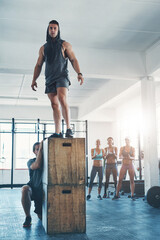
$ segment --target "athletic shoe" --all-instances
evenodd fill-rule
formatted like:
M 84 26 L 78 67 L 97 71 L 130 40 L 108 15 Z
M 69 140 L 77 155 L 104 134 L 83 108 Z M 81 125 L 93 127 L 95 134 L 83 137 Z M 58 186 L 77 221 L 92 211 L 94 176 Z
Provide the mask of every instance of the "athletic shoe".
M 51 138 L 63 138 L 63 134 L 61 132 L 58 134 L 59 133 L 55 133 L 48 137 Z
M 32 220 L 30 216 L 27 216 L 24 223 L 23 222 L 23 227 L 28 228 L 26 227 L 30 227 L 32 223 L 31 224 L 31 220 Z
M 112 200 L 116 200 L 120 198 L 119 196 L 115 195 L 112 199 Z
M 97 198 L 98 200 L 102 200 L 102 199 L 101 195 L 98 195 Z
M 87 199 L 88 201 L 91 197 L 90 193 L 88 196 L 87 194 Z
M 67 138 L 73 138 L 73 133 L 71 129 L 67 129 L 65 136 Z
M 103 198 L 106 198 L 108 196 L 105 194 L 104 193 Z

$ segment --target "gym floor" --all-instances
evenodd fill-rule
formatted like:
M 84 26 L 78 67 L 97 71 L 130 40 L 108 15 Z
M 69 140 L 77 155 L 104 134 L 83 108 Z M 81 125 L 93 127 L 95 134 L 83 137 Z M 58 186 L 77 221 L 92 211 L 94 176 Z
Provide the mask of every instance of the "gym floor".
M 112 201 L 112 195 L 109 199 L 97 200 L 97 188 L 93 187 L 91 200 L 87 201 L 87 214 L 86 218 L 87 222 L 87 229 L 86 234 L 59 234 L 52 236 L 48 236 L 43 229 L 41 222 L 33 211 L 34 207 L 32 203 L 32 225 L 30 229 L 26 229 L 22 227 L 25 217 L 20 201 L 21 197 L 21 189 L 0 189 L 0 239 L 5 240 L 29 240 L 27 239 L 36 240 L 42 239 L 47 240 L 49 239 L 60 240 L 107 240 L 105 239 L 114 240 L 128 239 L 133 240 L 160 240 L 160 209 L 153 208 L 140 198 L 135 201 L 133 201 L 125 195 L 118 200 Z

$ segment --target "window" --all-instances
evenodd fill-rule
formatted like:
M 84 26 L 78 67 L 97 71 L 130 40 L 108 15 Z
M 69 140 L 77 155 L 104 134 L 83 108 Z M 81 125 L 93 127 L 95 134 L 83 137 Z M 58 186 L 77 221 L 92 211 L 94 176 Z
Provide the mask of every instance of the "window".
M 16 134 L 16 142 L 15 140 L 16 148 L 16 154 L 15 169 L 28 169 L 27 166 L 27 161 L 30 159 L 35 157 L 34 153 L 33 152 L 33 145 L 36 141 L 37 143 L 37 134 Z
M 11 169 L 11 165 L 12 153 L 12 134 L 10 133 L 1 133 L 0 136 L 0 169 Z

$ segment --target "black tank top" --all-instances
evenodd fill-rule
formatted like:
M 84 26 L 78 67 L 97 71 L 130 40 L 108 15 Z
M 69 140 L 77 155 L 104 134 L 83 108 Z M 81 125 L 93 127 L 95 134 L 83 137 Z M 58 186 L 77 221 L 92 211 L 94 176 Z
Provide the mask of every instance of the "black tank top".
M 68 58 L 64 58 L 63 54 L 62 53 L 62 43 L 65 41 L 61 40 L 58 40 L 56 44 L 55 55 L 54 60 L 50 63 L 48 63 L 47 58 L 46 50 L 47 44 L 48 43 L 44 44 L 44 49 L 45 63 L 45 72 L 46 86 L 50 86 L 52 84 L 57 81 L 59 81 L 62 79 L 66 79 L 69 81 L 69 85 L 71 84 L 69 79 L 68 72 Z

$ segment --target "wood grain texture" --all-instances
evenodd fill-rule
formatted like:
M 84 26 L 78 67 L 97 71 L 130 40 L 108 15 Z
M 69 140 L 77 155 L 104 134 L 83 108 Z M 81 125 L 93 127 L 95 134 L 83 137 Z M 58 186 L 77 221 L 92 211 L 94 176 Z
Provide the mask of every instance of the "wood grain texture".
M 57 186 L 59 185 L 52 186 L 47 185 L 43 188 L 46 190 L 45 195 L 46 193 L 48 199 L 47 206 L 47 214 L 45 214 L 45 219 L 44 220 L 45 224 L 47 222 L 47 226 L 45 225 L 46 229 L 45 229 L 48 234 L 58 233 L 77 232 L 82 233 L 86 231 L 86 215 L 85 194 L 85 186 L 82 185 L 78 186 Z
M 57 139 L 53 138 L 51 139 L 45 139 L 43 146 L 44 149 L 43 154 L 44 165 L 43 176 L 43 188 L 44 196 L 42 214 L 42 223 L 45 229 L 48 234 L 61 233 L 84 233 L 86 230 L 86 218 L 85 185 L 85 138 L 63 139 Z
M 81 185 L 85 184 L 85 139 L 83 138 L 65 139 L 59 139 L 51 138 L 44 143 L 44 166 L 43 183 L 50 184 L 48 185 L 57 184 L 63 185 L 68 184 L 76 184 Z M 46 156 L 47 154 L 46 148 L 48 147 L 48 160 Z M 46 163 L 47 160 L 47 165 Z

